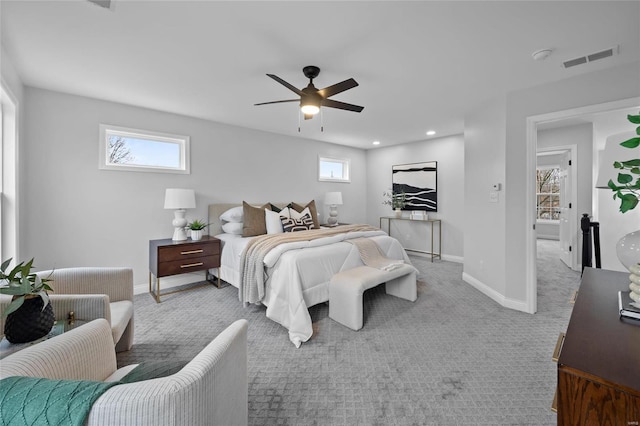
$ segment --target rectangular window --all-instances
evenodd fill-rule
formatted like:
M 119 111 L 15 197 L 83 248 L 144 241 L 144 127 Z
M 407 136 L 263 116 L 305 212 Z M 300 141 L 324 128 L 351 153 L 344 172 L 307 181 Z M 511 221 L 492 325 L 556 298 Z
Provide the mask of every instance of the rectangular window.
M 537 220 L 559 221 L 560 217 L 560 169 L 556 167 L 548 168 L 539 168 L 536 170 L 537 176 L 536 182 L 537 210 Z
M 189 153 L 189 136 L 174 135 L 144 130 L 134 129 L 100 124 L 100 169 L 109 170 L 158 172 L 188 174 L 190 173 Z
M 346 159 L 340 159 L 324 157 L 319 157 L 319 181 L 348 182 L 350 182 L 349 167 L 350 169 L 350 160 Z

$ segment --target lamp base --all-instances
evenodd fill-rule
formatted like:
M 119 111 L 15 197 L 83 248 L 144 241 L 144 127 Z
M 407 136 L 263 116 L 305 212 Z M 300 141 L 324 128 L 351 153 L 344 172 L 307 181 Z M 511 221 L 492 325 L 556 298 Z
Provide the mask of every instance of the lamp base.
M 337 225 L 338 221 L 337 215 L 338 215 L 337 209 L 337 205 L 331 205 L 330 208 L 329 216 L 327 219 L 327 224 L 331 226 L 333 226 Z
M 171 224 L 175 227 L 174 232 L 172 239 L 174 241 L 182 241 L 187 240 L 187 236 L 185 230 L 187 224 L 187 220 L 185 218 L 185 209 L 178 209 L 174 211 L 174 219 Z

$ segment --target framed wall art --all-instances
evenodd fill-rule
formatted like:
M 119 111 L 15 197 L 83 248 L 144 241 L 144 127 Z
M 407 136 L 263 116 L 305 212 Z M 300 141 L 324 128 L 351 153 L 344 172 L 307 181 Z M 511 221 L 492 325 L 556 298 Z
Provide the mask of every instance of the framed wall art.
M 394 194 L 405 193 L 406 204 L 402 210 L 420 210 L 437 212 L 437 161 L 426 162 L 397 165 L 392 165 L 392 190 Z

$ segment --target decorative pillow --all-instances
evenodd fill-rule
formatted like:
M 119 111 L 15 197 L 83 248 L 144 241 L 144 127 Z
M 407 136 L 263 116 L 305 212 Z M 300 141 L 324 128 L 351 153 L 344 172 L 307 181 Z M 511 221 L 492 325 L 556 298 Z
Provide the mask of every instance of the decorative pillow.
M 301 212 L 305 208 L 309 208 L 311 218 L 312 218 L 314 225 L 315 228 L 319 228 L 318 214 L 316 209 L 315 200 L 311 200 L 306 206 L 303 206 L 296 203 L 292 203 L 292 208 L 299 212 Z
M 275 205 L 271 203 L 270 202 L 271 210 L 275 212 L 280 212 L 285 209 L 291 208 L 292 207 L 292 203 L 290 203 L 285 207 L 281 209 Z
M 309 209 L 310 208 L 304 208 L 303 210 L 299 212 L 293 209 L 290 209 L 290 216 L 288 217 L 295 219 L 300 219 L 304 216 L 307 215 L 310 219 L 311 217 L 311 213 Z
M 260 207 L 254 207 L 243 201 L 243 231 L 242 235 L 245 237 L 267 234 L 265 216 L 264 209 L 272 209 L 268 203 Z
M 307 230 L 314 229 L 314 225 L 312 220 L 309 215 L 306 214 L 299 219 L 287 218 L 281 218 L 282 226 L 284 232 L 294 232 Z
M 228 234 L 241 235 L 243 234 L 243 223 L 229 222 L 228 223 L 224 223 L 222 226 L 222 230 L 226 233 Z
M 288 219 L 290 214 L 289 213 L 289 209 L 290 208 L 286 207 L 278 213 L 265 208 L 265 218 L 266 224 L 267 234 L 274 234 L 283 233 L 283 229 L 281 219 L 282 218 Z
M 219 220 L 227 222 L 239 223 L 243 222 L 243 206 L 238 206 L 233 208 L 229 209 L 220 215 Z

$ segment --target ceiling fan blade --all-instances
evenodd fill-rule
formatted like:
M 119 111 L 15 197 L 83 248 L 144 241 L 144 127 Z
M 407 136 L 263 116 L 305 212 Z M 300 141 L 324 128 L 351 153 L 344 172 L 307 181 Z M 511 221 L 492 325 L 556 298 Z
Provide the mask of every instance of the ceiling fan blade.
M 304 93 L 299 89 L 282 79 L 275 75 L 271 74 L 265 74 L 268 76 L 283 85 L 288 88 L 292 91 L 300 96 L 304 96 Z
M 253 105 L 256 106 L 270 104 L 280 103 L 291 102 L 298 102 L 301 100 L 299 99 L 292 99 L 290 100 L 286 100 L 274 101 L 259 103 Z
M 334 95 L 358 86 L 358 83 L 352 78 L 335 84 L 319 90 L 318 92 L 323 98 L 327 98 Z
M 364 107 L 346 103 L 329 99 L 322 99 L 322 106 L 334 108 L 351 111 L 357 112 L 361 112 L 364 108 Z
M 315 116 L 312 114 L 304 114 L 304 119 L 307 120 L 311 119 Z

